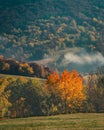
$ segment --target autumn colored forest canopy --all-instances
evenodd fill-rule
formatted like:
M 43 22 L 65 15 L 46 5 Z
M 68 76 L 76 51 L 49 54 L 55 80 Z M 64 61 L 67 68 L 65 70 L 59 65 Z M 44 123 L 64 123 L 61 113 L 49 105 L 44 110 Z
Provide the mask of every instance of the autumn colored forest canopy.
M 101 58 L 97 58 L 98 62 L 94 62 L 92 66 L 88 66 L 85 61 L 86 68 L 82 67 L 80 64 L 77 70 L 81 72 L 85 72 L 89 70 L 91 71 L 95 68 L 103 64 L 104 58 L 103 59 L 104 53 L 104 35 L 103 37 L 104 31 L 104 0 L 97 1 L 99 0 L 84 0 L 86 1 L 80 0 L 21 0 L 16 1 L 12 0 L 0 0 L 0 55 L 4 55 L 5 57 L 12 58 L 17 60 L 26 61 L 35 61 L 50 58 L 52 59 L 48 61 L 48 64 L 55 68 L 62 71 L 67 68 L 70 70 L 76 67 L 76 61 L 75 59 L 74 64 L 70 58 L 65 58 L 66 54 L 70 52 L 70 49 L 77 48 L 84 48 L 78 51 L 82 53 L 75 53 L 75 57 L 85 54 L 94 54 L 96 55 L 92 55 L 97 57 L 101 56 Z M 70 65 L 73 67 L 70 69 Z M 66 60 L 66 62 L 63 61 Z M 101 60 L 102 57 L 102 62 Z
M 52 72 L 48 77 L 46 80 L 40 80 L 36 78 L 30 78 L 15 76 L 8 76 L 0 75 L 0 118 L 5 117 L 9 117 L 13 118 L 18 117 L 27 117 L 31 116 L 48 115 L 63 114 L 78 112 L 104 112 L 104 103 L 103 105 L 104 99 L 104 85 L 103 87 L 104 81 L 104 77 L 99 76 L 95 83 L 93 76 L 91 77 L 90 78 L 88 83 L 86 84 L 83 83 L 83 79 L 82 76 L 80 76 L 76 70 L 72 70 L 70 73 L 68 70 L 64 70 L 60 75 L 57 71 Z
M 45 78 L 49 75 L 50 71 L 49 67 L 42 65 L 40 65 L 36 63 L 32 63 L 17 61 L 10 58 L 5 58 L 4 56 L 0 55 L 0 73 L 5 74 L 17 75 L 24 76 L 34 77 Z
M 59 108 L 55 107 L 57 108 L 54 110 L 60 111 L 58 110 L 63 109 L 62 112 L 63 113 L 69 113 L 75 109 L 80 109 L 81 104 L 84 99 L 85 99 L 85 94 L 84 96 L 83 89 L 82 80 L 81 76 L 79 76 L 77 71 L 73 70 L 72 72 L 68 72 L 68 70 L 64 70 L 60 77 L 59 75 L 55 70 L 48 78 L 46 84 L 48 90 L 52 97 L 55 96 L 54 98 L 54 102 L 57 102 Z
M 104 112 L 104 35 L 104 0 L 101 1 L 95 0 L 30 0 L 0 0 L 0 118 L 7 117 L 13 118 L 18 117 L 27 117 L 32 116 L 64 114 L 78 112 Z M 86 75 L 86 73 L 89 73 L 93 71 L 93 73 Z M 52 71 L 55 69 L 59 71 Z M 71 70 L 74 68 L 76 70 Z M 95 72 L 99 71 L 99 73 Z M 83 72 L 83 76 L 81 75 Z

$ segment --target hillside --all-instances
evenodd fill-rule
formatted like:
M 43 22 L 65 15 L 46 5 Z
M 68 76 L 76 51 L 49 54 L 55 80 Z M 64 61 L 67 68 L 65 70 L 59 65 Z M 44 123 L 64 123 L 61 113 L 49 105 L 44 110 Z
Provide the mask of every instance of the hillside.
M 56 68 L 61 71 L 66 68 L 70 69 L 74 68 L 81 72 L 85 72 L 94 70 L 98 67 L 104 65 L 104 35 L 104 29 L 103 31 L 104 25 L 104 1 L 91 0 L 82 1 L 84 0 L 41 0 L 24 0 L 20 1 L 20 0 L 16 1 L 10 0 L 9 1 L 5 0 L 5 2 L 2 0 L 0 2 L 0 53 L 6 57 L 13 58 L 17 60 L 26 61 L 37 61 L 41 63 L 50 65 L 52 68 Z M 77 47 L 79 51 L 74 51 Z M 39 61 L 44 59 L 44 61 L 40 62 Z M 70 48 L 74 50 L 70 51 Z
M 17 61 L 9 58 L 6 58 L 2 56 L 0 56 L 0 73 L 5 74 L 16 75 L 25 76 L 34 77 L 43 78 L 47 78 L 47 77 L 50 73 L 51 72 L 49 68 L 46 66 L 41 65 L 34 63 L 30 63 Z

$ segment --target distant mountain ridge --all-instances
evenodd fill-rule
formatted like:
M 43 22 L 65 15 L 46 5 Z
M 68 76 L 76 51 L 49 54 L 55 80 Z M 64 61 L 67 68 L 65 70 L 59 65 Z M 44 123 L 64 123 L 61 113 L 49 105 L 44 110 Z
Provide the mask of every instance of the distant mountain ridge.
M 56 53 L 71 48 L 80 47 L 85 49 L 85 52 L 92 53 L 101 53 L 101 57 L 104 56 L 104 29 L 103 31 L 104 25 L 104 1 L 92 0 L 85 0 L 87 1 L 79 0 L 24 0 L 20 0 L 16 1 L 10 0 L 1 0 L 0 3 L 0 54 L 13 59 L 24 61 L 34 61 L 55 57 Z M 61 68 L 62 64 L 61 59 L 63 62 L 63 60 L 64 56 L 60 55 L 58 59 L 54 61 L 56 65 L 56 67 Z M 53 63 L 48 63 L 52 65 L 53 67 Z M 68 64 L 64 66 L 67 68 Z M 65 55 L 67 54 L 62 54 Z

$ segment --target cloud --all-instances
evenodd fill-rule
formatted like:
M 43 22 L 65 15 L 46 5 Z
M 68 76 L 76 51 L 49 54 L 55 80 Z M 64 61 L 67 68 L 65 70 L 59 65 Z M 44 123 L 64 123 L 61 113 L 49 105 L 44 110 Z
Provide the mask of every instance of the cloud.
M 104 64 L 104 59 L 103 55 L 99 52 L 93 53 L 89 53 L 85 51 L 81 51 L 83 52 L 77 53 L 70 52 L 65 54 L 64 57 L 64 62 L 69 63 L 73 63 L 81 65 L 89 64 L 89 65 L 93 64 L 97 64 L 102 65 Z

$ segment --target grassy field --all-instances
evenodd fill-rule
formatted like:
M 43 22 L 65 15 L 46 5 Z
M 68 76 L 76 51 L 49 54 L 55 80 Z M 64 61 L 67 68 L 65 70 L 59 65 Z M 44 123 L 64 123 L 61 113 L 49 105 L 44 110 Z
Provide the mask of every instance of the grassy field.
M 97 113 L 89 114 L 83 114 L 79 113 L 81 114 L 76 114 L 60 115 L 56 116 L 38 117 L 20 118 L 14 119 L 1 119 L 0 122 L 0 130 L 104 130 L 104 116 L 103 112 L 102 114 L 95 114 Z

